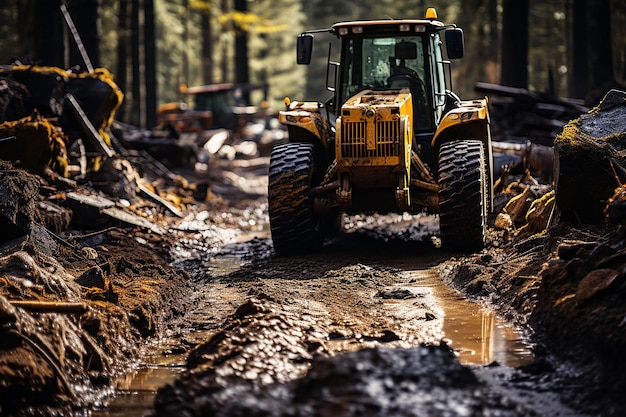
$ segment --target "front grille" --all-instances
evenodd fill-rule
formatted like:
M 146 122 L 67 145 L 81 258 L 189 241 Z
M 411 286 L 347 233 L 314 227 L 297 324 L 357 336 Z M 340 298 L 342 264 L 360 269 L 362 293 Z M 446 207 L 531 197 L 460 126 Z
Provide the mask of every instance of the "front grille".
M 344 119 L 342 125 L 341 146 L 341 157 L 348 158 L 375 157 L 388 157 L 400 155 L 400 121 L 396 120 L 373 121 L 375 137 L 369 140 L 371 141 L 368 147 L 367 134 L 367 125 L 365 121 L 352 121 Z

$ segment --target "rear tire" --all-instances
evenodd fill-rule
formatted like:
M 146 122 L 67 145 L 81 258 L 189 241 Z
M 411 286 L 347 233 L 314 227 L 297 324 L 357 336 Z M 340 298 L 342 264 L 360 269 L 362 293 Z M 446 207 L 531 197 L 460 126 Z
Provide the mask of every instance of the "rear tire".
M 477 251 L 482 249 L 485 244 L 487 213 L 487 179 L 484 146 L 481 141 L 474 140 L 461 140 L 444 143 L 441 147 L 439 154 L 439 187 L 440 231 L 442 243 L 444 247 L 465 251 Z
M 310 189 L 319 184 L 324 173 L 314 145 L 306 143 L 288 143 L 275 146 L 272 152 L 270 160 L 268 194 L 270 225 L 274 249 L 278 255 L 292 255 L 318 251 L 322 248 L 324 233 L 321 217 L 315 214 Z

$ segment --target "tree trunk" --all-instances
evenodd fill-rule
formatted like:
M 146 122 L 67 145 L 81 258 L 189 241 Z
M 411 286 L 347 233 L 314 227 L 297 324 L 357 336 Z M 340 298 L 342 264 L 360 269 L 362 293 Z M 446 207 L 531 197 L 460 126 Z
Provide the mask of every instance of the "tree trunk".
M 129 41 L 128 30 L 128 0 L 119 0 L 118 27 L 117 63 L 117 70 L 115 75 L 116 83 L 121 90 L 125 93 L 127 86 L 128 54 L 128 50 L 127 46 Z M 124 101 L 118 110 L 117 115 L 120 120 L 124 120 L 125 106 Z
M 209 84 L 213 83 L 213 41 L 211 23 L 211 16 L 210 11 L 205 9 L 201 12 L 202 24 L 202 60 L 203 84 Z
M 33 32 L 33 36 L 35 40 L 35 54 L 34 58 L 35 62 L 41 65 L 56 66 L 61 68 L 65 67 L 64 46 L 64 23 L 60 8 L 61 3 L 60 0 L 38 0 L 34 9 L 35 13 Z
M 489 30 L 488 56 L 491 58 L 487 59 L 494 64 L 494 72 L 487 69 L 490 82 L 495 83 L 499 81 L 494 78 L 498 76 L 496 69 L 499 62 L 499 48 L 500 40 L 498 28 L 498 0 L 488 0 Z
M 576 223 L 602 223 L 605 219 L 605 209 L 607 202 L 617 187 L 624 183 L 626 176 L 626 93 L 618 90 L 611 90 L 602 100 L 595 110 L 569 122 L 555 140 L 555 169 L 557 189 L 556 202 L 561 212 L 561 219 Z
M 189 4 L 188 0 L 184 0 L 183 3 L 182 14 L 183 12 L 182 19 L 183 28 L 182 39 L 183 48 L 182 55 L 182 72 L 181 76 L 179 80 L 179 84 L 187 85 L 190 81 L 189 48 L 189 32 L 188 28 L 189 20 Z
M 154 4 L 154 0 L 144 0 L 144 34 L 145 56 L 144 60 L 145 76 L 145 97 L 146 127 L 151 128 L 156 125 L 157 91 L 156 74 L 156 50 Z
M 529 31 L 528 24 L 529 0 L 503 0 L 502 49 L 501 84 L 508 86 L 524 88 L 528 88 L 528 35 Z
M 588 24 L 587 36 L 588 38 L 588 55 L 590 75 L 589 82 L 589 89 L 594 90 L 606 85 L 614 81 L 612 50 L 611 25 L 611 14 L 610 1 L 604 0 L 587 0 L 588 4 L 586 17 Z M 605 91 L 600 92 L 603 95 Z
M 570 94 L 577 98 L 586 98 L 591 102 L 596 102 L 608 89 L 603 87 L 615 80 L 613 67 L 610 2 L 605 0 L 573 0 L 572 21 L 573 40 L 572 57 L 572 74 L 570 88 Z M 594 95 L 594 90 L 598 90 Z
M 248 43 L 248 36 L 247 29 L 236 23 L 235 28 L 235 65 L 236 63 L 235 71 L 235 82 L 243 84 L 249 83 Z M 236 12 L 247 13 L 247 0 L 235 0 L 234 5 Z M 246 97 L 246 101 L 250 98 Z
M 91 65 L 96 68 L 101 66 L 100 53 L 100 35 L 99 31 L 100 25 L 99 18 L 99 0 L 72 0 L 68 5 L 68 9 L 83 45 Z M 83 70 L 88 69 L 74 39 L 70 39 L 69 46 L 70 44 L 69 62 L 70 66 L 80 65 Z
M 570 95 L 575 98 L 584 98 L 587 93 L 588 87 L 588 74 L 587 67 L 588 63 L 587 44 L 587 18 L 586 14 L 587 6 L 587 0 L 573 0 L 572 11 L 572 23 L 571 27 L 572 33 L 572 57 L 571 68 L 572 74 L 570 80 Z
M 141 3 L 140 0 L 132 0 L 131 23 L 131 60 L 132 72 L 131 83 L 132 87 L 131 100 L 131 111 L 129 119 L 132 123 L 143 128 L 141 113 L 142 114 L 141 88 L 142 84 L 141 80 L 140 61 L 140 27 L 139 23 Z
M 224 40 L 221 43 L 222 49 L 221 53 L 222 63 L 221 67 L 222 77 L 222 82 L 229 82 L 230 78 L 229 56 L 227 44 Z M 221 0 L 221 13 L 226 14 L 229 10 L 228 4 L 228 0 Z M 222 23 L 222 32 L 227 33 L 230 29 L 227 22 Z

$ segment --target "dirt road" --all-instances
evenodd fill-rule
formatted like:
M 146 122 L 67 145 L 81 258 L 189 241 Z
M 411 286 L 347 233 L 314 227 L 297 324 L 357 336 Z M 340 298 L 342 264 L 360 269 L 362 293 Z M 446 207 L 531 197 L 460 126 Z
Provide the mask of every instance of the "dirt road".
M 622 267 L 624 240 L 601 229 L 559 226 L 553 233 L 517 240 L 491 229 L 488 249 L 477 254 L 448 253 L 439 248 L 435 216 L 369 216 L 345 218 L 342 230 L 328 239 L 322 252 L 298 257 L 281 258 L 274 254 L 268 232 L 266 193 L 267 158 L 213 161 L 214 170 L 204 177 L 212 193 L 204 204 L 188 204 L 185 218 L 154 216 L 169 232 L 162 234 L 114 227 L 58 238 L 37 229 L 28 237 L 3 248 L 0 315 L 3 335 L 0 352 L 0 407 L 3 415 L 66 415 L 74 410 L 97 410 L 115 402 L 107 395 L 116 376 L 133 369 L 158 350 L 184 358 L 185 371 L 169 384 L 160 386 L 152 408 L 145 412 L 122 406 L 122 413 L 97 415 L 218 416 L 621 416 L 626 408 L 622 394 L 624 382 L 621 363 L 624 286 L 605 270 Z M 23 311 L 8 302 L 18 299 L 69 300 L 72 307 L 86 305 L 88 312 L 78 315 L 49 311 L 44 314 Z M 613 277 L 609 284 L 592 286 L 579 296 L 575 286 L 593 268 L 601 268 L 591 278 Z M 453 287 L 485 307 L 450 309 L 464 298 Z M 477 332 L 461 335 L 469 326 L 466 317 L 476 316 Z M 520 338 L 519 328 L 526 329 L 528 339 Z
M 585 416 L 562 403 L 556 395 L 564 386 L 557 375 L 537 377 L 532 371 L 533 356 L 526 344 L 516 340 L 518 352 L 508 363 L 498 363 L 491 349 L 483 349 L 493 333 L 467 336 L 446 333 L 445 322 L 453 307 L 444 297 L 455 292 L 441 283 L 450 258 L 460 255 L 444 252 L 437 246 L 437 218 L 430 216 L 387 216 L 345 217 L 343 229 L 327 241 L 322 252 L 305 256 L 282 258 L 273 254 L 265 217 L 264 183 L 252 174 L 263 168 L 253 164 L 225 178 L 239 178 L 230 184 L 248 184 L 235 199 L 239 205 L 233 212 L 243 230 L 211 251 L 194 250 L 194 243 L 203 241 L 200 235 L 187 241 L 188 245 L 177 249 L 181 259 L 173 264 L 190 272 L 197 287 L 187 326 L 210 336 L 192 349 L 187 361 L 187 369 L 174 383 L 161 389 L 155 402 L 155 416 L 177 415 L 342 416 L 372 415 L 513 416 Z M 465 347 L 459 339 L 478 339 L 475 350 Z M 461 314 L 474 315 L 481 307 L 465 308 Z M 223 195 L 235 196 L 238 192 L 232 189 Z M 470 358 L 478 349 L 480 358 Z

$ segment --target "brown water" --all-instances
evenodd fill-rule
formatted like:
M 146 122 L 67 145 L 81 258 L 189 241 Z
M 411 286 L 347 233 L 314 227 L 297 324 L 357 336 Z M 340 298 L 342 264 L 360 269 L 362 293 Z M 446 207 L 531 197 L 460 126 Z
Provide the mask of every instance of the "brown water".
M 118 379 L 114 385 L 114 394 L 106 400 L 107 409 L 91 410 L 88 416 L 97 417 L 133 417 L 148 416 L 152 411 L 152 405 L 158 389 L 168 383 L 173 381 L 179 373 L 184 371 L 185 355 L 173 355 L 169 356 L 152 356 L 144 359 L 148 362 Z
M 522 331 L 508 324 L 492 311 L 463 297 L 460 293 L 444 284 L 438 274 L 425 271 L 409 271 L 409 276 L 414 279 L 416 283 L 432 291 L 442 310 L 444 339 L 457 354 L 460 362 L 464 364 L 485 365 L 495 362 L 505 366 L 516 367 L 532 362 L 533 356 L 531 347 Z

